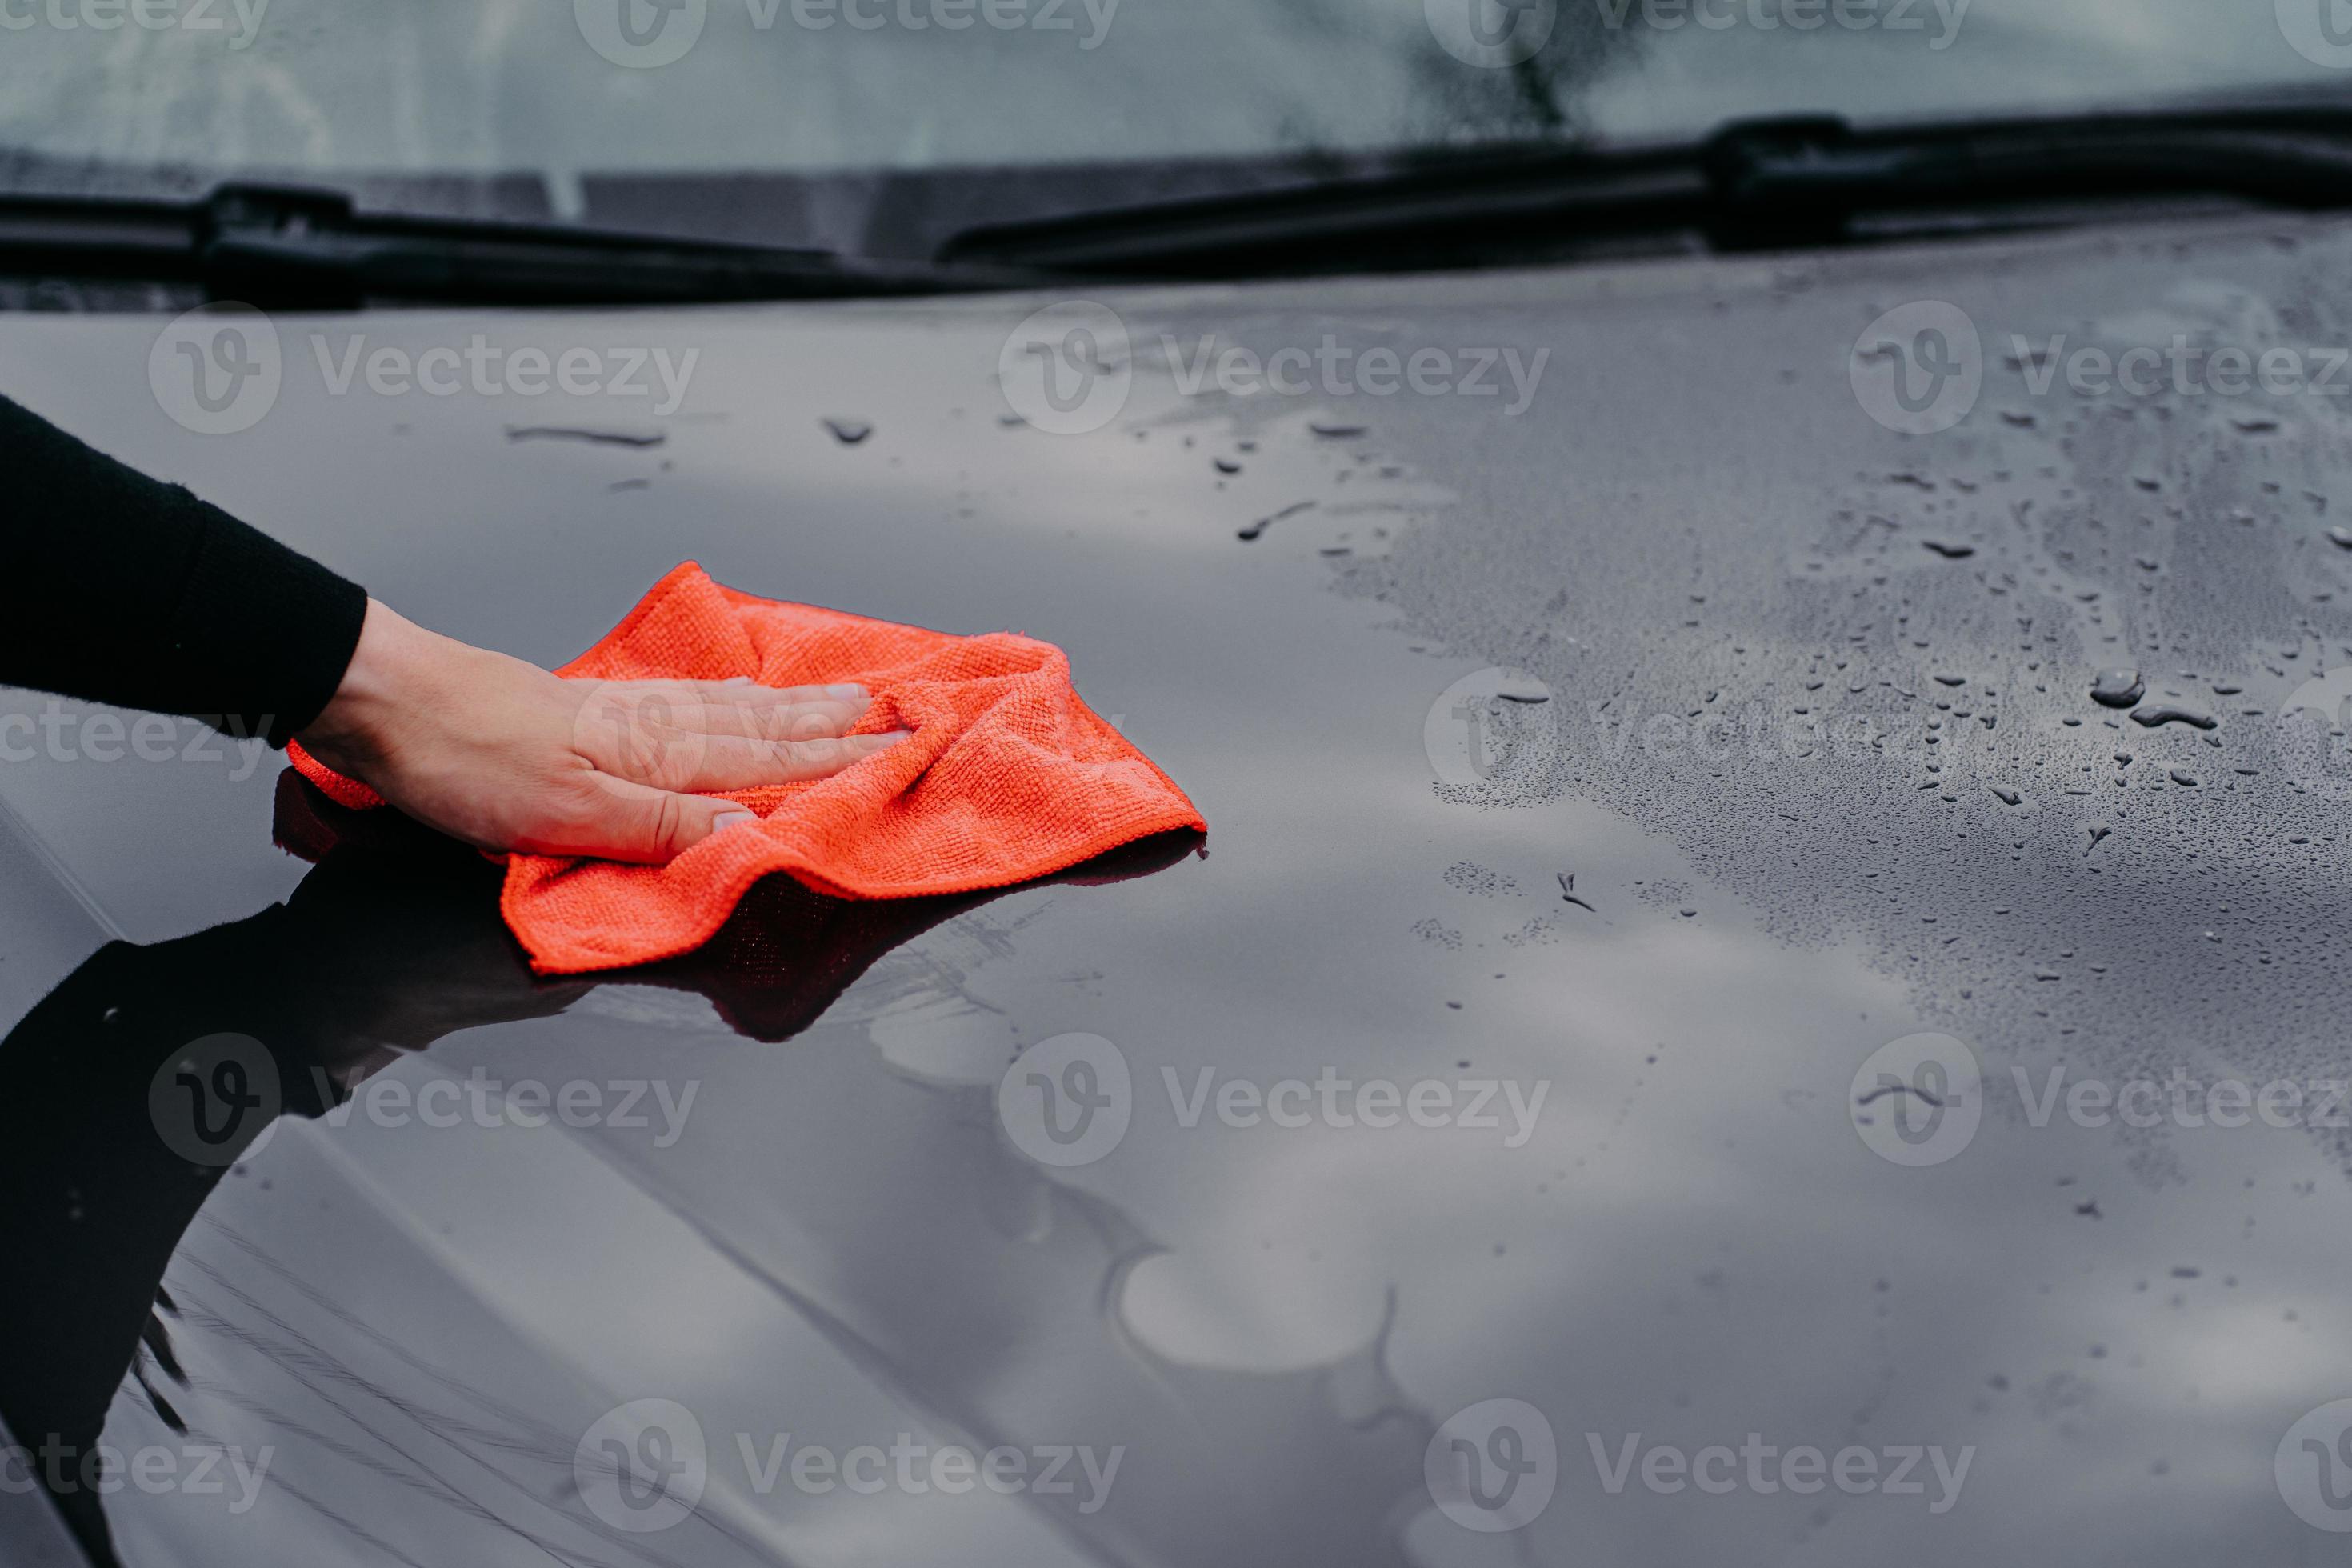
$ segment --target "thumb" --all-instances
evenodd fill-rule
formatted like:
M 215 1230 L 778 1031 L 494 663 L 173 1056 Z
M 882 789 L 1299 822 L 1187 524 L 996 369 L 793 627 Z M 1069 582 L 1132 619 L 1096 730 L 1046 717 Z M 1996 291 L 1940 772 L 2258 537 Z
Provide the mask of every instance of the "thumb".
M 758 820 L 756 815 L 739 804 L 727 799 L 668 792 L 607 775 L 600 775 L 600 802 L 588 821 L 581 825 L 586 847 L 576 852 L 615 860 L 653 864 L 664 864 L 718 832 Z

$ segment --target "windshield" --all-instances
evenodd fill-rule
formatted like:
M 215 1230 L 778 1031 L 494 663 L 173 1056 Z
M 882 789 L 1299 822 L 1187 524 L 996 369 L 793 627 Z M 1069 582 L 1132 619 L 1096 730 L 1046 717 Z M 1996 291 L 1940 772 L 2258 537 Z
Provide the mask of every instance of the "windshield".
M 192 193 L 230 175 L 333 184 L 391 210 L 575 219 L 659 232 L 912 255 L 956 226 L 1261 184 L 1402 151 L 1538 140 L 1618 142 L 1694 136 L 1732 116 L 1829 111 L 1864 121 L 2342 89 L 2352 81 L 2352 35 L 2338 0 L 0 0 L 0 189 L 109 194 Z

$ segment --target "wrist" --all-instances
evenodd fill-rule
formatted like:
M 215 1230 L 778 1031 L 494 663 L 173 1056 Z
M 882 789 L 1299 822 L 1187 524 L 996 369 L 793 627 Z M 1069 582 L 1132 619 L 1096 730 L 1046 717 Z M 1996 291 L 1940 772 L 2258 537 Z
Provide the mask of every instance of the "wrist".
M 360 778 L 381 752 L 380 742 L 405 693 L 413 695 L 430 635 L 383 604 L 372 598 L 367 603 L 360 637 L 333 697 L 318 717 L 298 735 L 305 749 L 336 770 Z

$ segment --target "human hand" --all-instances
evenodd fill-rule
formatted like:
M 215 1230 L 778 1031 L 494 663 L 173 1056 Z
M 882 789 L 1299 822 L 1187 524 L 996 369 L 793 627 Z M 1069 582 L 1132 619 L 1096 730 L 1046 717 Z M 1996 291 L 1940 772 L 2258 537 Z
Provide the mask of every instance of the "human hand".
M 737 682 L 565 680 L 526 662 L 424 630 L 371 599 L 357 648 L 333 700 L 297 738 L 321 763 L 366 784 L 409 816 L 478 847 L 660 864 L 722 829 L 756 819 L 744 806 L 707 795 L 828 776 L 905 737 L 905 731 L 848 736 L 870 702 L 857 685 L 770 689 Z

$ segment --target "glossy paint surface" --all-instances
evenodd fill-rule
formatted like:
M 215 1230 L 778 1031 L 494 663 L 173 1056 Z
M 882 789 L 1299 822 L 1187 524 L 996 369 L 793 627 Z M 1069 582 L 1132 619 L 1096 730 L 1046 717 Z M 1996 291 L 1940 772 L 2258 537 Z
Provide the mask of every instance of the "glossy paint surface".
M 329 561 L 417 620 L 549 664 L 571 657 L 682 558 L 736 587 L 960 631 L 1024 630 L 1068 649 L 1081 691 L 1192 793 L 1212 825 L 1206 851 L 1115 882 L 1023 889 L 908 933 L 791 1038 L 765 1040 L 710 972 L 550 991 L 500 967 L 462 878 L 420 902 L 274 847 L 275 765 L 38 755 L 1 769 L 0 1014 L 15 1022 L 111 936 L 152 948 L 303 895 L 277 921 L 120 982 L 165 1027 L 278 1031 L 359 1089 L 344 1114 L 285 1118 L 205 1194 L 163 1272 L 173 1371 L 141 1351 L 142 1374 L 190 1432 L 273 1459 L 252 1498 L 124 1489 L 105 1509 L 126 1563 L 1448 1563 L 2336 1561 L 2281 1493 L 2297 1420 L 2351 1392 L 2342 1132 L 2071 1115 L 2073 1083 L 2343 1079 L 2343 806 L 2274 755 L 2274 713 L 2305 678 L 2352 660 L 2327 502 L 2345 430 L 2325 398 L 2084 397 L 2007 363 L 2011 342 L 2325 343 L 2345 313 L 2342 227 L 2236 220 L 1951 249 L 1286 289 L 1110 293 L 1134 372 L 1117 417 L 1072 436 L 1020 422 L 999 355 L 1039 298 L 851 309 L 283 319 L 284 390 L 250 431 L 202 438 L 169 422 L 148 387 L 148 320 L 0 321 L 0 390 Z M 684 401 L 333 392 L 319 354 L 465 345 L 698 353 Z M 1982 332 L 1984 394 L 1955 429 L 1906 437 L 1873 422 L 1849 375 L 1858 337 L 1886 309 L 1924 298 L 1955 301 Z M 1433 1503 L 1423 1457 L 1457 1411 L 1502 1397 L 1542 1412 L 1558 1450 L 1549 1505 L 1517 1532 L 1464 1531 Z M 1855 1089 L 1882 1046 L 1926 1031 L 1965 1040 L 1983 1065 L 1982 1124 L 1950 1159 L 1907 1166 L 1873 1152 Z M 999 1109 L 1000 1080 L 1024 1049 L 1076 1033 L 1109 1041 L 1132 1075 L 1126 1135 L 1090 1163 L 1045 1163 Z M 609 1411 L 646 1399 L 685 1407 L 708 1453 L 698 1508 L 665 1530 L 614 1527 L 575 1462 Z M 796 1486 L 789 1454 L 891 1444 L 1122 1455 L 1098 1489 L 1074 1459 L 1069 1491 Z M 1200 353 L 1494 353 L 1496 395 L 1221 394 Z M 1858 1489 L 1645 1480 L 1648 1452 L 1740 1447 L 1935 1450 L 1965 1473 Z M 1376 1127 L 1315 1110 L 1286 1127 L 1250 1098 L 1329 1077 L 1491 1095 L 1486 1113 Z M 478 1078 L 501 1087 L 645 1085 L 637 1117 L 424 1120 Z M 1769 724 L 1857 716 L 1879 743 L 1691 744 L 1691 716 L 1754 705 Z M 1499 666 L 1538 684 L 1468 711 L 1529 742 L 1475 778 L 1453 775 L 1465 679 Z M 2143 728 L 2088 694 L 2118 664 L 2220 726 Z M 120 1447 L 181 1443 L 134 1380 L 105 1419 Z M 527 426 L 662 435 L 659 445 L 509 437 Z M 814 936 L 810 963 L 874 947 Z

